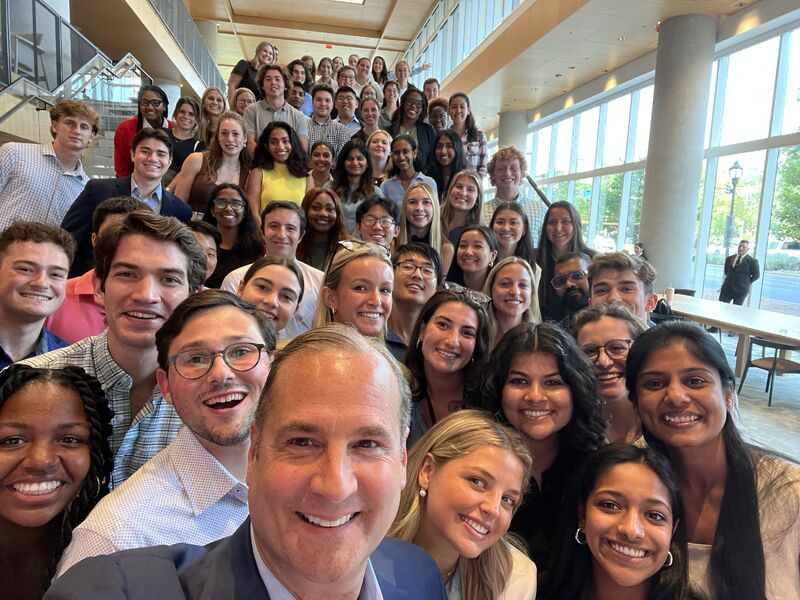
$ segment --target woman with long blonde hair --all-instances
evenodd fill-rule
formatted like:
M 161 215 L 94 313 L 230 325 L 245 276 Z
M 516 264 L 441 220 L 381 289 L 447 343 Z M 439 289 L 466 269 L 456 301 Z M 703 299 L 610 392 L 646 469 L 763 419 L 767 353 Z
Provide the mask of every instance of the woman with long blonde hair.
M 388 535 L 415 543 L 424 549 L 433 557 L 446 583 L 448 598 L 464 600 L 492 600 L 533 599 L 536 594 L 536 567 L 507 532 L 513 515 L 522 501 L 533 466 L 533 458 L 526 444 L 517 432 L 492 420 L 488 413 L 474 410 L 462 410 L 447 416 L 434 426 L 414 445 L 408 456 L 407 483 L 402 493 L 398 513 Z
M 270 64 L 274 64 L 277 60 L 277 54 L 276 49 L 269 41 L 262 41 L 257 46 L 253 58 L 249 60 L 241 59 L 234 67 L 227 83 L 227 94 L 229 103 L 232 107 L 235 105 L 233 96 L 236 90 L 243 87 L 251 90 L 257 100 L 262 98 L 263 94 L 256 82 L 256 76 L 259 69 L 265 65 Z
M 447 272 L 454 253 L 453 245 L 442 235 L 439 202 L 436 194 L 430 186 L 422 181 L 410 184 L 403 197 L 402 211 L 400 217 L 400 226 L 397 244 L 402 245 L 412 242 L 420 242 L 428 244 L 437 251 L 441 258 L 443 271 Z
M 210 146 L 212 139 L 215 137 L 221 115 L 227 110 L 225 96 L 222 90 L 214 85 L 206 89 L 202 95 L 200 105 L 199 125 L 197 135 L 198 139 L 208 146 Z
M 523 323 L 542 323 L 536 291 L 539 283 L 540 271 L 537 265 L 531 265 L 525 260 L 516 256 L 510 256 L 497 262 L 490 271 L 484 284 L 483 293 L 491 299 L 489 315 L 494 327 L 495 335 L 493 347 L 497 344 L 504 334 L 514 327 Z
M 482 183 L 479 176 L 475 171 L 464 170 L 455 174 L 451 180 L 442 207 L 442 230 L 449 240 L 455 246 L 464 228 L 473 225 L 484 225 L 483 216 L 483 198 Z

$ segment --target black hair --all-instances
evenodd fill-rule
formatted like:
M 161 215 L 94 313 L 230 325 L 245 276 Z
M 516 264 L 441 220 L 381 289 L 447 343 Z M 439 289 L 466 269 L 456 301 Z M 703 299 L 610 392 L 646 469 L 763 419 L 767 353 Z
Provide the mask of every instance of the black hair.
M 521 353 L 543 352 L 554 356 L 561 376 L 571 392 L 573 409 L 572 416 L 566 426 L 559 432 L 561 444 L 580 453 L 590 452 L 600 447 L 604 441 L 606 425 L 601 412 L 601 402 L 598 395 L 595 370 L 570 334 L 557 325 L 549 323 L 536 324 L 524 323 L 510 329 L 497 344 L 478 379 L 480 383 L 474 403 L 495 415 L 502 423 L 509 424 L 502 407 L 502 395 L 512 361 Z
M 470 168 L 465 155 L 462 141 L 458 135 L 450 129 L 444 129 L 436 133 L 426 174 L 432 178 L 436 184 L 440 198 L 444 198 L 450 182 L 455 174 Z M 436 155 L 436 147 L 441 137 L 446 137 L 453 144 L 455 155 L 453 162 L 449 167 L 449 173 L 445 175 Z
M 310 70 L 306 64 L 300 59 L 295 59 L 288 63 L 286 68 L 289 73 L 290 77 L 295 65 L 301 65 L 305 73 L 305 81 L 301 85 L 306 93 L 311 89 L 311 87 L 313 82 Z M 297 83 L 293 80 L 292 78 L 292 82 Z
M 268 203 L 261 212 L 262 229 L 265 223 L 267 215 L 276 210 L 281 209 L 289 210 L 293 212 L 298 216 L 299 222 L 299 233 L 302 237 L 306 231 L 307 221 L 305 211 L 297 204 L 291 201 L 279 200 L 275 200 Z
M 154 85 L 145 85 L 140 88 L 137 97 L 137 115 L 136 132 L 140 131 L 143 127 L 146 120 L 142 113 L 140 103 L 143 97 L 144 93 L 150 91 L 161 97 L 163 107 L 162 118 L 162 123 L 164 117 L 169 114 L 169 101 L 166 92 L 158 86 Z
M 219 231 L 215 226 L 208 222 L 204 221 L 193 220 L 187 225 L 193 232 L 202 234 L 210 237 L 214 240 L 217 247 L 218 248 L 222 241 L 221 235 Z
M 673 523 L 675 527 L 669 550 L 672 556 L 672 565 L 663 567 L 650 577 L 647 600 L 688 600 L 693 597 L 688 587 L 688 567 L 686 526 L 677 481 L 669 463 L 663 455 L 649 448 L 640 448 L 620 441 L 597 450 L 583 459 L 566 492 L 559 521 L 556 552 L 542 595 L 546 599 L 573 600 L 583 600 L 591 586 L 593 575 L 593 561 L 589 546 L 576 543 L 574 536 L 580 522 L 579 511 L 584 510 L 590 495 L 597 486 L 599 480 L 617 466 L 628 464 L 640 464 L 653 472 L 668 491 Z
M 400 98 L 399 108 L 392 117 L 392 123 L 398 125 L 398 126 L 402 124 L 406 102 L 410 94 L 418 94 L 421 98 L 422 106 L 415 122 L 416 124 L 424 123 L 428 113 L 427 100 L 424 94 L 421 90 L 410 84 L 407 89 Z
M 220 192 L 226 189 L 232 189 L 238 194 L 240 199 L 244 204 L 242 219 L 238 226 L 237 240 L 231 249 L 232 253 L 242 258 L 246 262 L 253 261 L 264 254 L 264 242 L 263 235 L 257 224 L 247 199 L 246 192 L 238 184 L 226 182 L 217 185 L 214 189 L 204 212 L 203 221 L 217 228 L 217 220 L 213 213 L 214 201 Z
M 154 139 L 161 142 L 167 147 L 169 157 L 172 158 L 173 154 L 173 142 L 171 137 L 166 133 L 164 129 L 155 129 L 148 127 L 144 127 L 138 131 L 134 136 L 131 143 L 131 151 L 135 152 L 138 146 L 145 140 L 150 139 Z
M 267 266 L 274 265 L 286 267 L 289 271 L 293 273 L 299 284 L 299 292 L 297 300 L 298 308 L 305 291 L 305 284 L 302 271 L 301 271 L 297 260 L 282 256 L 271 255 L 261 257 L 252 263 L 241 280 L 242 286 L 244 286 L 262 269 Z
M 448 113 L 449 111 L 449 106 L 453 99 L 458 98 L 463 98 L 466 102 L 469 113 L 465 120 L 465 129 L 467 136 L 467 142 L 475 142 L 479 141 L 479 130 L 472 112 L 469 98 L 465 92 L 455 92 L 448 100 Z
M 487 242 L 490 251 L 499 252 L 499 245 L 494 231 L 484 225 L 469 225 L 464 228 L 459 235 L 454 247 L 456 253 L 457 253 L 461 240 L 466 233 L 474 231 L 480 232 Z M 458 264 L 455 254 L 446 277 L 447 280 L 464 286 L 464 274 L 462 269 Z M 487 270 L 487 274 L 490 268 Z
M 92 222 L 91 233 L 98 234 L 100 228 L 107 217 L 111 215 L 120 214 L 126 214 L 138 210 L 151 210 L 148 205 L 130 196 L 118 196 L 103 200 L 95 209 L 92 216 Z
M 394 80 L 388 80 L 387 78 L 387 80 L 383 82 L 382 87 L 383 85 L 384 98 L 381 104 L 381 109 L 386 108 L 386 95 L 385 91 L 387 86 L 392 85 L 394 85 L 398 90 L 398 94 L 400 89 L 399 84 Z
M 342 148 L 336 156 L 336 162 L 332 172 L 333 182 L 333 188 L 342 202 L 350 202 L 356 200 L 361 197 L 373 195 L 375 193 L 376 187 L 373 182 L 373 175 L 372 166 L 368 150 L 364 142 L 358 139 L 351 139 Z M 364 172 L 361 176 L 360 183 L 354 193 L 356 197 L 352 199 L 348 196 L 349 185 L 349 181 L 345 166 L 345 162 L 350 154 L 354 149 L 360 152 L 366 158 L 366 167 Z
M 258 138 L 251 168 L 274 169 L 275 161 L 269 150 L 269 136 L 275 129 L 280 129 L 286 132 L 290 141 L 291 150 L 286 163 L 289 173 L 295 177 L 300 177 L 304 178 L 308 175 L 307 170 L 307 159 L 306 154 L 295 131 L 290 124 L 282 121 L 271 121 Z
M 312 99 L 319 93 L 322 92 L 329 93 L 333 101 L 335 92 L 331 86 L 325 84 L 319 83 L 314 86 L 310 92 Z
M 90 467 L 78 494 L 57 517 L 61 522 L 58 538 L 53 545 L 53 555 L 49 557 L 47 577 L 52 578 L 62 554 L 71 541 L 73 529 L 85 519 L 101 498 L 108 493 L 114 458 L 109 441 L 112 435 L 111 421 L 113 414 L 104 391 L 99 381 L 79 367 L 67 366 L 58 369 L 36 368 L 17 363 L 11 365 L 0 374 L 0 409 L 11 396 L 34 382 L 49 383 L 74 390 L 80 397 L 89 427 L 89 445 Z M 13 543 L 10 539 L 4 543 Z
M 406 254 L 416 253 L 424 257 L 431 262 L 436 272 L 436 281 L 437 285 L 441 282 L 444 276 L 441 258 L 439 254 L 431 245 L 420 242 L 409 242 L 396 248 L 394 252 L 392 261 L 395 268 L 400 261 L 401 257 Z
M 721 431 L 727 463 L 724 490 L 712 546 L 708 572 L 712 596 L 732 600 L 766 599 L 765 559 L 760 527 L 759 499 L 756 470 L 759 453 L 746 444 L 729 413 Z M 637 379 L 647 360 L 653 352 L 676 343 L 684 344 L 693 357 L 717 371 L 723 388 L 733 390 L 734 376 L 723 349 L 716 340 L 699 325 L 691 322 L 673 320 L 649 329 L 637 338 L 631 348 L 626 363 L 626 383 L 630 399 L 638 405 Z M 667 454 L 669 447 L 645 429 L 645 437 L 650 445 Z
M 373 57 L 371 71 L 371 75 L 373 80 L 379 85 L 383 85 L 387 81 L 387 77 L 388 71 L 386 62 L 383 56 L 377 55 Z M 378 58 L 382 61 L 383 69 L 379 76 L 374 69 L 375 59 L 379 59 Z
M 388 212 L 390 217 L 394 219 L 396 225 L 399 225 L 399 218 L 400 220 L 399 210 L 396 203 L 389 199 L 377 195 L 373 195 L 366 198 L 356 209 L 356 223 L 359 225 L 362 219 L 373 206 L 381 206 Z
M 523 235 L 516 245 L 514 255 L 524 259 L 531 265 L 535 265 L 536 253 L 532 244 L 532 239 L 529 222 L 527 215 L 519 203 L 505 201 L 498 204 L 492 215 L 489 227 L 493 229 L 494 224 L 497 217 L 500 212 L 507 210 L 515 212 L 520 218 L 523 224 Z
M 407 134 L 401 134 L 393 137 L 390 147 L 393 150 L 396 143 L 403 141 L 407 142 L 411 147 L 413 152 L 417 152 L 419 143 L 411 136 Z M 418 153 L 417 155 L 413 160 L 413 167 L 416 173 L 422 172 L 423 168 Z M 389 178 L 399 174 L 399 169 L 392 160 L 392 166 L 389 172 Z
M 168 370 L 169 354 L 169 348 L 172 343 L 180 334 L 189 319 L 196 313 L 203 310 L 221 307 L 232 306 L 247 314 L 254 319 L 263 338 L 267 350 L 270 354 L 275 351 L 277 338 L 274 328 L 266 316 L 249 303 L 230 292 L 216 289 L 209 289 L 189 296 L 178 305 L 167 320 L 156 333 L 156 346 L 158 354 L 158 365 L 163 370 Z

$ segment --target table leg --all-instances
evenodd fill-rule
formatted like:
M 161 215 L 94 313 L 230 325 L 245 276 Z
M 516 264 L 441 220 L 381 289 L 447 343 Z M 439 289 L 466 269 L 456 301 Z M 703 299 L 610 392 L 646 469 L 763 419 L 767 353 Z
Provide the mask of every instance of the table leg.
M 735 375 L 738 381 L 742 377 L 749 357 L 750 347 L 750 336 L 745 334 L 740 334 L 738 340 L 736 354 Z

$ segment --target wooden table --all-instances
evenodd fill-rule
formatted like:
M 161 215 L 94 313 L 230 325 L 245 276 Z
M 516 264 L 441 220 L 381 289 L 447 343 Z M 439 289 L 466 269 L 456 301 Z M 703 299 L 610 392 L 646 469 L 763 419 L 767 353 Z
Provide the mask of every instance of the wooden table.
M 739 336 L 736 360 L 735 372 L 737 379 L 742 376 L 749 354 L 749 337 L 754 336 L 789 345 L 800 346 L 800 317 L 716 301 L 676 294 L 671 305 L 674 314 L 702 324 L 736 332 Z

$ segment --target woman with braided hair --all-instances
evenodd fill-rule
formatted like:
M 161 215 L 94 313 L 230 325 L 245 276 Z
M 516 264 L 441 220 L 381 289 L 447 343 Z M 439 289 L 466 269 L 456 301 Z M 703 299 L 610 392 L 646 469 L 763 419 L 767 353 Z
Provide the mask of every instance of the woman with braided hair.
M 61 555 L 71 538 L 73 528 L 79 524 L 107 492 L 113 457 L 109 446 L 111 411 L 99 382 L 79 368 L 44 369 L 15 364 L 0 374 L 0 588 L 6 596 L 21 599 L 40 599 L 47 589 Z

